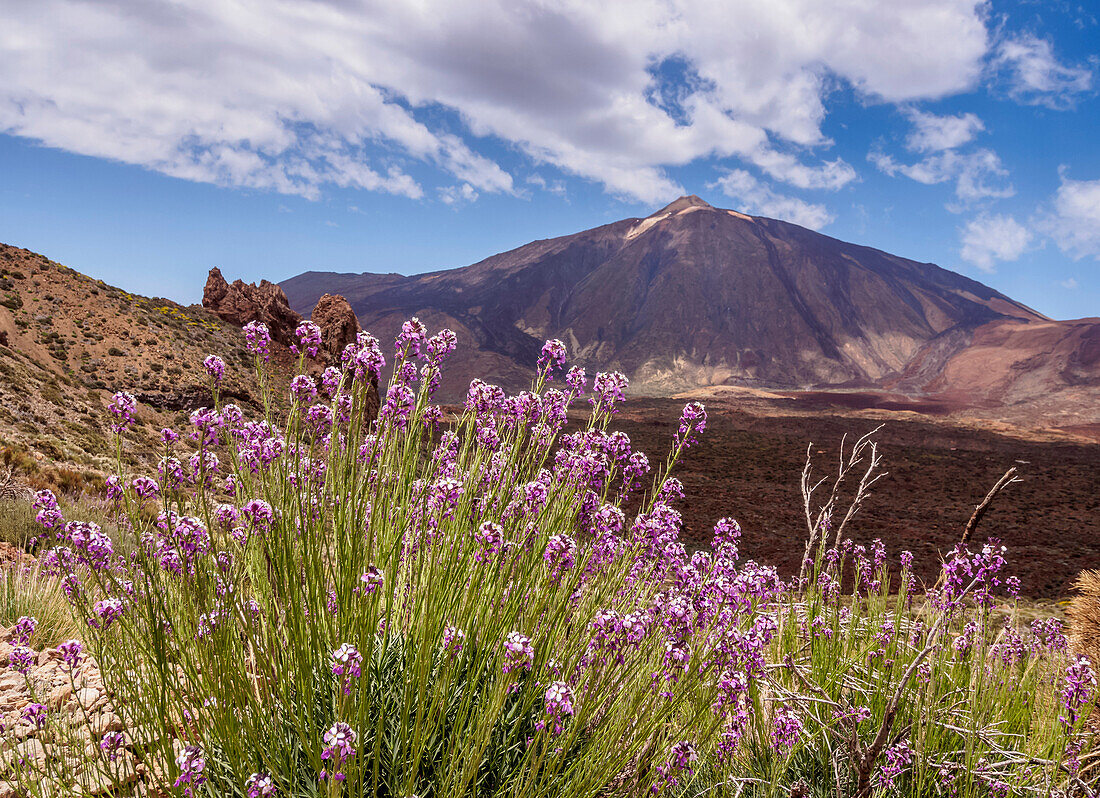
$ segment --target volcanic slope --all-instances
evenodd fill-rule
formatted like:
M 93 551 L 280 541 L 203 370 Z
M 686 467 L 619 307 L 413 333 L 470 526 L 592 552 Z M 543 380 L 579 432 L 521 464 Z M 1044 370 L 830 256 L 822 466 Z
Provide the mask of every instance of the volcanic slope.
M 254 409 L 260 406 L 252 362 L 240 330 L 200 308 L 182 306 L 170 300 L 134 295 L 24 249 L 0 244 L 0 459 L 19 465 L 24 479 L 58 474 L 59 467 L 75 479 L 78 474 L 93 479 L 114 471 L 114 452 L 106 407 L 114 391 L 126 390 L 139 399 L 138 424 L 128 433 L 123 455 L 146 468 L 161 449 L 156 433 L 164 426 L 185 427 L 190 409 L 211 403 L 209 383 L 201 362 L 207 354 L 219 354 L 227 364 L 222 392 L 223 398 Z
M 463 268 L 412 276 L 307 272 L 281 283 L 293 308 L 305 315 L 325 291 L 346 295 L 363 326 L 384 340 L 393 336 L 404 319 L 417 314 L 430 328 L 448 326 L 459 332 L 461 347 L 441 393 L 455 399 L 474 375 L 514 389 L 526 385 L 543 340 L 557 337 L 567 342 L 572 358 L 592 370 L 617 369 L 627 373 L 637 394 L 660 395 L 724 384 L 788 388 L 819 386 L 874 389 L 889 384 L 915 392 L 950 389 L 940 378 L 943 365 L 971 343 L 976 331 L 993 322 L 1020 325 L 1050 323 L 1044 316 L 983 284 L 942 268 L 833 239 L 790 223 L 713 207 L 697 197 L 688 195 L 643 219 L 626 219 L 572 235 L 532 243 Z M 941 370 L 931 374 L 913 366 L 916 356 Z

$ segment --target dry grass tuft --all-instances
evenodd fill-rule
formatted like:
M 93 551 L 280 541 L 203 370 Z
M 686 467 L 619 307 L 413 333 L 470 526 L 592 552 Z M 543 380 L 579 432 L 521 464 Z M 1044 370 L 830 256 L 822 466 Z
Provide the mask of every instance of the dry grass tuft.
M 21 616 L 33 616 L 39 623 L 30 643 L 36 650 L 53 647 L 68 639 L 77 637 L 81 629 L 74 617 L 65 594 L 58 579 L 41 573 L 36 566 L 9 564 L 0 567 L 0 627 L 11 627 Z
M 1100 570 L 1082 571 L 1074 582 L 1075 595 L 1067 608 L 1068 628 L 1067 638 L 1073 651 L 1077 654 L 1087 656 L 1095 667 L 1100 667 Z

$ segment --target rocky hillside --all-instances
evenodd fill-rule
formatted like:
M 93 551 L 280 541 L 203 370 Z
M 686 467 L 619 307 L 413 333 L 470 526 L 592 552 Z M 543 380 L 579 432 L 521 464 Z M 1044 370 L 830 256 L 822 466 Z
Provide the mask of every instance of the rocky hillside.
M 968 335 L 988 322 L 1011 319 L 1029 323 L 1046 321 L 1040 314 L 984 285 L 944 269 L 827 237 L 788 223 L 715 208 L 695 197 L 684 197 L 644 219 L 628 219 L 569 236 L 535 242 L 464 268 L 413 276 L 308 272 L 281 283 L 294 309 L 305 313 L 326 290 L 345 294 L 365 328 L 389 335 L 404 317 L 416 314 L 429 323 L 454 325 L 477 349 L 474 364 L 505 382 L 524 377 L 545 337 L 563 338 L 577 358 L 595 368 L 619 368 L 629 373 L 638 392 L 656 394 L 727 383 L 773 387 L 872 386 L 901 375 L 927 344 L 957 331 Z
M 140 426 L 133 442 L 135 453 L 152 445 L 156 431 L 165 424 L 181 421 L 184 413 L 210 401 L 201 359 L 214 352 L 227 362 L 226 391 L 244 405 L 256 402 L 250 362 L 240 330 L 199 308 L 181 306 L 167 299 L 135 296 L 29 251 L 0 244 L 0 446 L 16 452 L 27 467 L 36 462 L 46 467 L 62 464 L 76 472 L 101 473 L 109 468 L 112 457 L 106 407 L 114 390 L 128 390 L 140 399 Z

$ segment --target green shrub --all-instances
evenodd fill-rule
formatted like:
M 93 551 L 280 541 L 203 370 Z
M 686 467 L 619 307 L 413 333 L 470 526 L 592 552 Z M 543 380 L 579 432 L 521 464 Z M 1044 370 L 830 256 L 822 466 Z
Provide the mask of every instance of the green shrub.
M 701 405 L 687 405 L 667 459 L 655 469 L 609 426 L 626 378 L 599 374 L 591 388 L 592 409 L 575 433 L 563 434 L 567 408 L 585 380 L 574 371 L 561 392 L 547 388 L 545 363 L 530 393 L 510 398 L 485 383 L 473 383 L 465 408 L 441 431 L 442 410 L 430 403 L 440 354 L 402 370 L 374 423 L 363 418 L 381 351 L 365 338 L 350 361 L 362 370 L 315 404 L 304 379 L 288 418 L 244 419 L 230 406 L 192 417 L 199 447 L 189 481 L 187 451 L 169 443 L 160 483 L 119 479 L 111 488 L 129 545 L 60 525 L 47 496 L 38 503 L 72 555 L 55 556 L 72 590 L 76 617 L 96 621 L 82 631 L 125 723 L 144 732 L 134 749 L 161 788 L 243 797 L 251 780 L 266 775 L 285 796 L 641 796 L 654 791 L 686 796 L 1046 795 L 1078 790 L 1095 775 L 1064 768 L 1087 741 L 1087 719 L 1095 704 L 1084 665 L 1072 663 L 1056 625 L 1022 626 L 1008 601 L 1008 616 L 993 614 L 993 588 L 1006 582 L 1002 549 L 993 544 L 948 555 L 941 586 L 922 591 L 904 554 L 895 582 L 882 545 L 866 550 L 841 538 L 849 514 L 806 493 L 807 556 L 801 577 L 785 582 L 773 568 L 738 560 L 738 525 L 724 518 L 716 528 L 713 550 L 690 555 L 679 541 L 681 488 L 669 473 L 707 420 Z M 55 789 L 31 763 L 15 771 L 21 787 L 36 795 Z M 423 340 L 414 327 L 398 343 L 445 352 L 446 337 Z M 631 524 L 621 507 L 645 476 L 649 486 Z M 133 398 L 119 393 L 112 404 L 116 424 L 132 419 Z M 848 462 L 860 465 L 870 445 L 862 440 Z

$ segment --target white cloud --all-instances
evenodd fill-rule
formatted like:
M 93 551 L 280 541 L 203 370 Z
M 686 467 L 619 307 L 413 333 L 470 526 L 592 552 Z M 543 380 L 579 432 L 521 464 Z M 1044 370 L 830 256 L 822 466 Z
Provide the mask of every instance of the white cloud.
M 1074 258 L 1092 257 L 1100 260 L 1100 179 L 1091 181 L 1079 181 L 1066 178 L 1063 173 L 1059 188 L 1056 192 L 1050 207 L 1040 214 L 1038 224 L 1041 230 L 1050 236 L 1062 251 Z
M 991 62 L 992 67 L 1003 74 L 1009 96 L 1021 103 L 1042 105 L 1055 109 L 1064 109 L 1072 107 L 1080 95 L 1091 91 L 1093 84 L 1093 63 L 1089 67 L 1063 65 L 1056 59 L 1051 41 L 1027 34 L 1023 34 L 1003 40 L 998 46 Z
M 327 184 L 419 197 L 426 192 L 409 169 L 425 163 L 479 192 L 514 192 L 512 176 L 485 154 L 495 139 L 560 170 L 597 181 L 612 193 L 647 202 L 666 200 L 683 190 L 665 171 L 707 157 L 739 159 L 797 187 L 838 188 L 856 177 L 852 167 L 837 158 L 816 161 L 812 149 L 831 145 L 821 129 L 830 88 L 847 83 L 868 101 L 907 102 L 953 94 L 976 85 L 988 45 L 982 0 L 922 0 L 885 4 L 814 0 L 639 0 L 629 6 L 573 0 L 485 0 L 477 3 L 320 0 L 192 0 L 185 4 L 166 0 L 42 0 L 7 5 L 0 33 L 0 130 L 77 153 L 124 161 L 186 179 L 316 197 Z M 662 65 L 680 58 L 692 78 L 680 90 L 662 93 Z M 807 162 L 782 153 L 799 147 Z
M 900 163 L 894 157 L 874 149 L 868 156 L 868 160 L 885 173 L 892 176 L 900 174 L 923 184 L 930 185 L 955 181 L 955 196 L 966 206 L 985 199 L 1009 197 L 1015 195 L 1015 189 L 1006 180 L 1008 172 L 995 152 L 984 147 L 967 153 L 949 150 L 932 154 L 915 163 L 909 164 Z
M 458 186 L 441 187 L 438 191 L 441 201 L 448 205 L 454 206 L 462 203 L 473 202 L 478 198 L 479 194 L 468 182 Z
M 838 190 L 857 178 L 855 170 L 842 159 L 827 162 L 818 167 L 808 167 L 790 154 L 764 149 L 751 154 L 748 159 L 772 177 L 799 188 L 806 189 L 821 189 Z
M 1079 286 L 1078 281 L 1072 277 L 1067 278 L 1067 279 L 1060 281 L 1059 285 L 1064 288 L 1068 290 L 1076 290 Z
M 740 210 L 750 214 L 766 216 L 791 222 L 814 230 L 818 230 L 830 223 L 834 218 L 823 205 L 811 203 L 778 193 L 771 187 L 761 182 L 745 170 L 732 170 L 709 186 L 711 188 L 719 188 L 728 196 L 738 202 Z
M 906 114 L 914 127 L 906 141 L 906 146 L 911 150 L 922 152 L 936 152 L 957 148 L 972 141 L 978 133 L 984 130 L 984 125 L 974 113 L 966 113 L 959 115 L 938 115 L 910 108 Z
M 1019 258 L 1028 247 L 1034 235 L 1025 227 L 1010 216 L 981 214 L 968 222 L 960 231 L 963 245 L 961 252 L 962 258 L 983 271 L 992 272 L 997 261 L 1013 261 Z
M 567 190 L 564 182 L 560 180 L 547 181 L 540 173 L 533 173 L 526 178 L 526 182 L 550 193 L 559 196 L 563 198 L 567 198 Z

